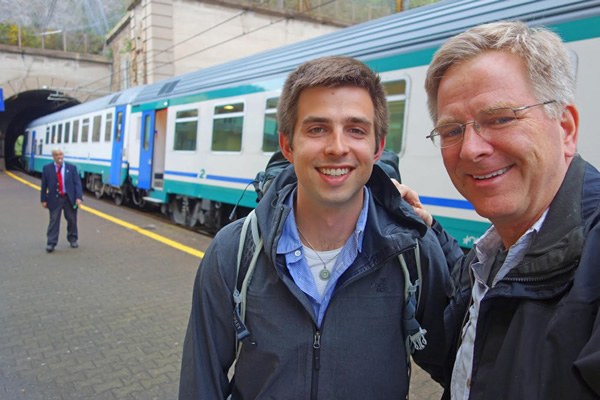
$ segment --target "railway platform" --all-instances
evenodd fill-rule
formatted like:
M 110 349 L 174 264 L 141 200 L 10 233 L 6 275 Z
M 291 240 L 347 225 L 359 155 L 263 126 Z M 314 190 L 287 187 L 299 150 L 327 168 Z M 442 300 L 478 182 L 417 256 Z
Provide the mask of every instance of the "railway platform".
M 147 399 L 168 400 L 177 398 L 181 352 L 189 311 L 193 281 L 199 261 L 211 238 L 176 226 L 152 213 L 117 206 L 87 193 L 78 216 L 79 248 L 71 249 L 67 244 L 65 221 L 61 220 L 61 232 L 58 245 L 53 253 L 45 253 L 45 236 L 48 220 L 47 210 L 41 208 L 39 200 L 39 179 L 18 172 L 0 171 L 0 312 L 0 399 L 14 400 Z M 421 371 L 415 367 L 411 388 L 411 400 L 439 399 L 442 390 Z

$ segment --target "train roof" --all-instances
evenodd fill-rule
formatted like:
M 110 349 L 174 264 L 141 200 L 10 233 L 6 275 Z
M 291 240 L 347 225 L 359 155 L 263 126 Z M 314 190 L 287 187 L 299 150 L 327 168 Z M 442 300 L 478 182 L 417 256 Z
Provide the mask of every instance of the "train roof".
M 62 110 L 39 118 L 31 122 L 29 125 L 36 125 L 45 124 L 74 117 L 78 117 L 85 114 L 118 106 L 130 104 L 136 96 L 144 87 L 142 86 L 136 86 L 125 90 L 108 95 L 83 103 Z
M 437 48 L 450 37 L 471 27 L 484 23 L 503 20 L 521 20 L 532 25 L 551 25 L 600 15 L 600 0 L 509 0 L 448 0 L 395 14 L 342 29 L 338 31 L 254 55 L 171 78 L 145 86 L 133 100 L 132 105 L 161 101 L 243 84 L 251 84 L 271 78 L 283 77 L 302 62 L 325 55 L 342 55 L 351 56 L 367 62 L 373 58 Z M 426 66 L 428 61 L 420 63 Z

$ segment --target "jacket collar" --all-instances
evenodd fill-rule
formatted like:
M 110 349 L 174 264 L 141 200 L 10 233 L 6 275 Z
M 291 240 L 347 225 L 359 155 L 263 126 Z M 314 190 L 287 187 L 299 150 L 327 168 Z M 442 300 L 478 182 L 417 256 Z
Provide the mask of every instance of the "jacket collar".
M 416 237 L 422 237 L 427 232 L 427 227 L 407 203 L 403 200 L 387 174 L 376 164 L 367 185 L 372 195 L 367 218 L 367 226 L 363 246 L 369 249 L 376 244 L 382 250 L 377 252 L 383 255 L 390 252 L 385 250 L 398 252 L 409 244 L 413 244 Z M 297 184 L 297 178 L 294 171 L 293 165 L 288 165 L 275 179 L 257 206 L 256 210 L 260 230 L 263 234 L 265 248 L 269 254 L 276 254 L 276 241 L 281 234 L 285 219 L 291 210 L 285 203 L 285 199 Z M 386 217 L 374 208 L 375 203 L 385 210 Z M 381 240 L 382 237 L 387 239 L 376 243 L 372 241 Z
M 521 264 L 507 275 L 508 280 L 513 279 L 535 281 L 546 281 L 560 276 L 569 281 L 580 255 L 584 240 L 581 204 L 584 173 L 586 163 L 577 154 L 572 161 L 568 169 L 564 180 L 551 204 L 545 221 L 538 234 L 533 240 L 531 246 Z

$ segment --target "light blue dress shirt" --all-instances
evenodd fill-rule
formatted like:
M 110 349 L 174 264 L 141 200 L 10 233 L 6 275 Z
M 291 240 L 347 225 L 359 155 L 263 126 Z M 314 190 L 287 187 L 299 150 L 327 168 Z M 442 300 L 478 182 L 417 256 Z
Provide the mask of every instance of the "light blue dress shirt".
M 294 212 L 289 213 L 284 225 L 281 237 L 277 246 L 277 254 L 284 254 L 287 267 L 295 283 L 310 299 L 316 317 L 317 325 L 320 329 L 327 307 L 331 300 L 336 283 L 340 277 L 354 261 L 362 248 L 362 241 L 367 219 L 367 214 L 370 195 L 369 191 L 365 186 L 364 192 L 363 206 L 353 233 L 347 240 L 338 256 L 322 297 L 320 296 L 313 276 L 303 253 L 302 243 L 298 234 Z M 293 211 L 293 206 L 296 190 L 294 190 L 286 201 Z

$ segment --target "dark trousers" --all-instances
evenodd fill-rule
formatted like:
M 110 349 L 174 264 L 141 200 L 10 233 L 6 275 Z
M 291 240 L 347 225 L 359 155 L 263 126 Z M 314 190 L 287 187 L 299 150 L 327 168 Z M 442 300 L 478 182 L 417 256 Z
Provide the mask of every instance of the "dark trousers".
M 64 215 L 67 222 L 67 239 L 69 243 L 75 242 L 78 240 L 77 221 L 77 208 L 74 208 L 69 202 L 67 197 L 65 196 L 59 198 L 59 206 L 52 210 L 49 210 L 50 215 L 50 219 L 47 231 L 47 245 L 56 246 L 59 237 L 61 213 L 64 211 Z

